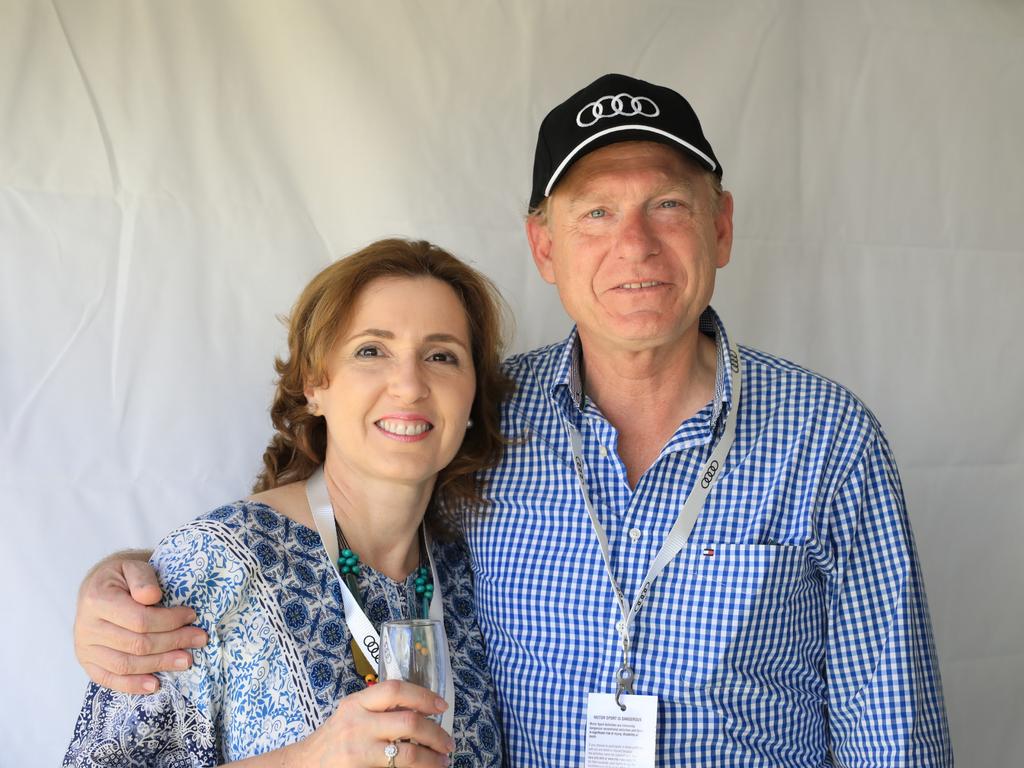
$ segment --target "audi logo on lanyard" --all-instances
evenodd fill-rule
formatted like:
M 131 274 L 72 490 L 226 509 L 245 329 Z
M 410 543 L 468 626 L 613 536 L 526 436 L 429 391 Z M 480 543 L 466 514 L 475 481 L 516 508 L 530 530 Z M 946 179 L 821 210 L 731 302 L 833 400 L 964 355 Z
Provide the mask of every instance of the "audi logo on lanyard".
M 718 462 L 713 460 L 708 466 L 706 471 L 701 480 L 701 487 L 705 489 L 709 488 L 720 466 Z
M 649 98 L 642 96 L 636 97 L 626 93 L 620 93 L 616 95 L 608 95 L 586 105 L 579 111 L 576 117 L 576 122 L 579 127 L 584 128 L 592 126 L 602 118 L 619 116 L 628 117 L 636 116 L 657 117 L 660 113 L 658 106 Z
M 367 649 L 370 653 L 374 661 L 379 662 L 379 645 L 377 639 L 371 635 L 365 635 L 363 642 Z

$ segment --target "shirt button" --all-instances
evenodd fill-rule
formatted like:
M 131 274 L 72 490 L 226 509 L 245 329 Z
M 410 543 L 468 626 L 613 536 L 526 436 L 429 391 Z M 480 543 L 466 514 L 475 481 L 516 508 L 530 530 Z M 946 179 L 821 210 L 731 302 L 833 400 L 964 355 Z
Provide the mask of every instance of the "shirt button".
M 632 542 L 635 543 L 641 538 L 642 534 L 641 530 L 635 527 L 629 530 L 629 536 Z
M 606 458 L 608 455 L 608 449 L 602 444 L 599 448 L 599 453 L 601 457 Z
M 623 620 L 616 621 L 615 627 L 617 632 L 621 635 L 624 631 L 625 626 Z

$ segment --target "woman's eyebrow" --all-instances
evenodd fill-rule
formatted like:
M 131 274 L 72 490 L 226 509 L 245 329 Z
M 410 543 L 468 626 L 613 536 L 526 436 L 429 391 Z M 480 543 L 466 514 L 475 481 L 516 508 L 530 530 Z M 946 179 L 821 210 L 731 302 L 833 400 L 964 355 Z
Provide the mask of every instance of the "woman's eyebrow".
M 392 331 L 374 328 L 368 328 L 350 335 L 345 341 L 348 342 L 360 337 L 367 336 L 391 340 L 395 339 L 395 335 Z M 468 349 L 468 344 L 463 340 L 457 336 L 447 333 L 432 333 L 424 337 L 422 341 L 433 343 L 441 342 L 448 343 L 453 343 Z
M 372 328 L 368 328 L 352 334 L 345 341 L 349 341 L 362 336 L 369 336 L 387 339 L 394 339 L 395 337 L 394 333 L 386 330 Z
M 424 341 L 431 342 L 438 342 L 453 343 L 468 349 L 468 346 L 466 342 L 460 338 L 454 335 L 446 333 L 433 333 L 424 337 Z

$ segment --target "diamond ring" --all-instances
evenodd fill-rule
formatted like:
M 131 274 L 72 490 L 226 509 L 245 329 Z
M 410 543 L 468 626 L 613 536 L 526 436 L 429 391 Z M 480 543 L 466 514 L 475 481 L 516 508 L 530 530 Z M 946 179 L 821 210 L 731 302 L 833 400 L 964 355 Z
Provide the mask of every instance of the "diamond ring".
M 393 741 L 387 744 L 384 749 L 384 755 L 387 760 L 387 768 L 395 768 L 395 758 L 397 757 L 399 750 L 398 745 Z

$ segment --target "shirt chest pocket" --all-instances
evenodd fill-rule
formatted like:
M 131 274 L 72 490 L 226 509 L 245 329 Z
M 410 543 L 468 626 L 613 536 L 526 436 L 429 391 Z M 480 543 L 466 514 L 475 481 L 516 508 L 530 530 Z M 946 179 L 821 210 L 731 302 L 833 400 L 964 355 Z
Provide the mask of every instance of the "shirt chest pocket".
M 777 545 L 705 544 L 687 546 L 658 598 L 657 621 L 661 622 L 661 632 L 645 632 L 649 655 L 663 672 L 670 696 L 672 688 L 706 688 L 721 685 L 733 685 L 749 671 L 755 674 L 771 674 L 771 667 L 800 650 L 788 647 L 799 641 L 802 631 L 793 632 L 799 622 L 815 622 L 808 612 L 814 604 L 815 581 L 801 546 Z
M 713 544 L 700 547 L 687 547 L 684 582 L 692 582 L 690 588 L 699 592 L 711 591 L 752 596 L 767 595 L 773 602 L 787 599 L 797 586 L 804 569 L 804 552 L 802 547 L 790 545 Z

